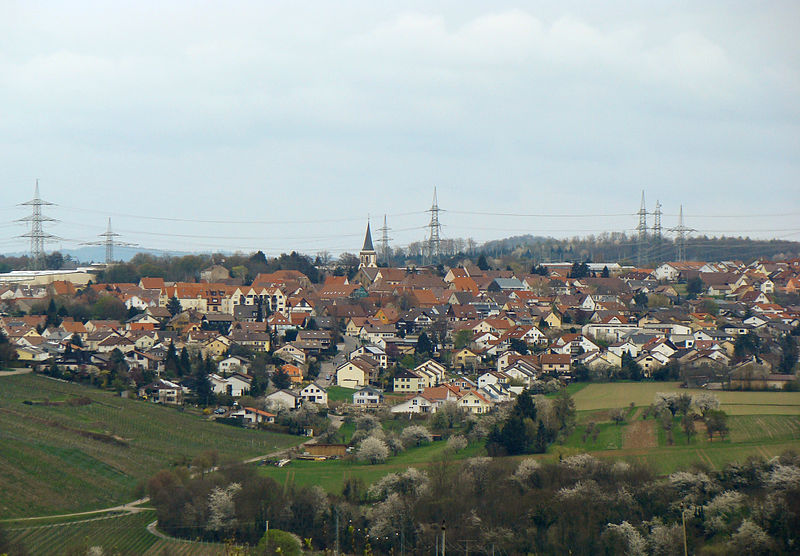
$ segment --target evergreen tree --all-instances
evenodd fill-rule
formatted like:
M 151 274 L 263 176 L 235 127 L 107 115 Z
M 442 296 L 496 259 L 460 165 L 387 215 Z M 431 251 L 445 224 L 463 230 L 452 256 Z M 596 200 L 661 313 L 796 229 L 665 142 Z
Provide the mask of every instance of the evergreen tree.
M 487 260 L 484 254 L 481 254 L 478 259 L 477 264 L 477 265 L 479 269 L 485 271 L 490 269 L 489 265 Z
M 609 271 L 608 266 L 604 266 L 603 270 L 602 268 L 601 277 L 603 278 L 607 278 L 610 276 L 610 272 Z
M 174 316 L 182 311 L 182 306 L 180 302 L 176 296 L 172 296 L 169 300 L 166 307 L 172 316 Z
M 204 406 L 208 406 L 213 400 L 213 392 L 212 385 L 209 378 L 208 365 L 208 358 L 205 361 L 201 360 L 198 363 L 195 374 L 195 392 L 197 396 L 198 403 Z
M 185 345 L 181 351 L 179 365 L 179 375 L 183 376 L 191 373 L 191 363 L 188 351 Z
M 183 373 L 180 372 L 180 365 L 174 344 L 175 343 L 170 342 L 167 352 L 165 360 L 165 370 L 168 376 L 179 376 Z
M 784 373 L 791 374 L 793 372 L 798 360 L 798 352 L 797 343 L 794 336 L 785 333 L 781 338 L 779 343 L 782 351 L 779 369 Z
M 286 371 L 281 367 L 274 372 L 272 377 L 272 381 L 275 388 L 279 390 L 288 389 L 290 385 L 290 379 Z
M 422 332 L 419 337 L 417 343 L 415 352 L 418 354 L 430 354 L 434 352 L 434 347 L 428 336 L 425 332 Z

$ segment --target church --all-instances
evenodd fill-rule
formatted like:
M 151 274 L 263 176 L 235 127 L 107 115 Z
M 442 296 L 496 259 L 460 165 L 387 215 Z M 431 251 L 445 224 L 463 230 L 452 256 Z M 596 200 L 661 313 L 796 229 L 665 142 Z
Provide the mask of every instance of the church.
M 366 268 L 377 268 L 377 254 L 374 249 L 371 234 L 370 225 L 368 221 L 363 246 L 359 254 L 360 263 L 359 265 L 359 269 Z

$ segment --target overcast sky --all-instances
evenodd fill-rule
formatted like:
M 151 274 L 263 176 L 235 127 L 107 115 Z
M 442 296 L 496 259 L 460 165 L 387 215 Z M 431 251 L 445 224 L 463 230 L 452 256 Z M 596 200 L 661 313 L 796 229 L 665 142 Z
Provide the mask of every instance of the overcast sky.
M 660 199 L 665 229 L 676 225 L 682 203 L 687 226 L 709 235 L 800 238 L 800 2 L 640 2 L 308 2 L 41 2 L 0 0 L 0 253 L 26 249 L 25 225 L 11 222 L 28 214 L 18 203 L 30 200 L 37 177 L 43 198 L 57 204 L 44 212 L 62 222 L 44 228 L 66 239 L 47 248 L 71 248 L 104 232 L 108 216 L 121 240 L 164 249 L 319 252 L 358 251 L 369 215 L 375 237 L 386 213 L 396 246 L 423 239 L 434 187 L 438 188 L 444 236 L 485 240 L 527 233 L 560 237 L 634 230 L 643 189 L 650 212 Z

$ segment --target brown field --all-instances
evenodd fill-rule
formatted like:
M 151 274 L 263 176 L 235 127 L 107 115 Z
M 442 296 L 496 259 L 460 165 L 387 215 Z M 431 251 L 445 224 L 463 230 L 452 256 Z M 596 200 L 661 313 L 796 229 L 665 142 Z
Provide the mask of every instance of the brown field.
M 655 430 L 656 422 L 653 420 L 641 421 L 643 420 L 636 420 L 627 426 L 623 432 L 623 447 L 626 449 L 655 448 L 658 444 Z

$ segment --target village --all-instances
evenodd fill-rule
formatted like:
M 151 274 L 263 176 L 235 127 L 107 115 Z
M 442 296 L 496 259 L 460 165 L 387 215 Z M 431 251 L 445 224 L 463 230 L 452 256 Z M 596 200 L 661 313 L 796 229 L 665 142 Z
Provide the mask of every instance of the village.
M 689 386 L 716 389 L 787 389 L 796 387 L 796 352 L 783 354 L 781 340 L 800 326 L 800 306 L 775 303 L 775 294 L 791 295 L 800 291 L 800 261 L 665 262 L 652 269 L 621 266 L 615 263 L 559 263 L 539 265 L 533 275 L 481 268 L 470 261 L 448 269 L 379 267 L 368 227 L 355 277 L 329 275 L 318 285 L 296 269 L 258 275 L 250 284 L 239 284 L 222 265 L 205 269 L 195 284 L 144 277 L 137 283 L 78 283 L 55 279 L 46 284 L 5 286 L 0 292 L 3 311 L 0 326 L 14 350 L 16 362 L 53 376 L 93 382 L 152 402 L 177 405 L 192 403 L 216 407 L 213 417 L 238 419 L 249 425 L 274 422 L 277 409 L 295 410 L 305 405 L 334 406 L 328 392 L 334 389 L 337 409 L 347 411 L 386 409 L 392 413 L 433 413 L 450 401 L 467 413 L 481 415 L 529 390 L 534 393 L 552 392 L 571 381 L 646 380 L 679 380 Z M 116 298 L 133 316 L 125 320 L 81 320 L 31 312 L 38 305 L 88 293 Z M 188 358 L 203 362 L 209 384 L 198 386 L 197 372 L 189 372 Z

